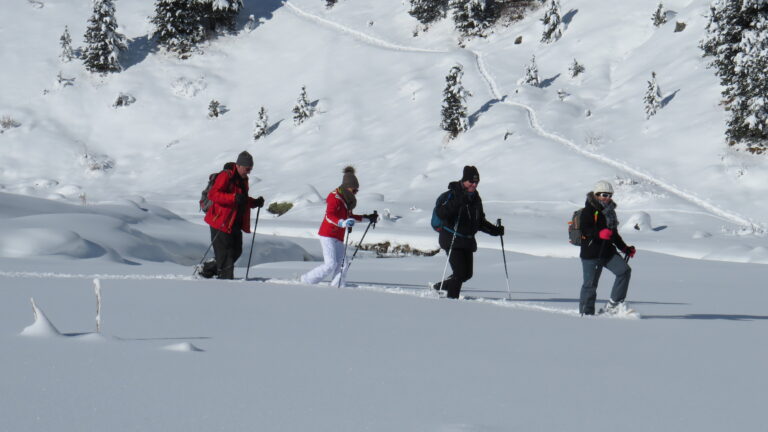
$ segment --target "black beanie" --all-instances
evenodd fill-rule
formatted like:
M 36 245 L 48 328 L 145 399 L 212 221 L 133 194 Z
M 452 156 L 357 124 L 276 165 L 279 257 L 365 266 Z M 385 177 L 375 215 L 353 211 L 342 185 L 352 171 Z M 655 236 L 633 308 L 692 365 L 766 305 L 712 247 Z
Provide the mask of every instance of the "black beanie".
M 246 167 L 253 167 L 254 163 L 253 158 L 247 151 L 242 151 L 238 156 L 236 163 L 238 165 Z
M 463 174 L 461 180 L 462 182 L 466 181 L 479 182 L 480 179 L 478 169 L 474 166 L 465 166 L 463 170 Z

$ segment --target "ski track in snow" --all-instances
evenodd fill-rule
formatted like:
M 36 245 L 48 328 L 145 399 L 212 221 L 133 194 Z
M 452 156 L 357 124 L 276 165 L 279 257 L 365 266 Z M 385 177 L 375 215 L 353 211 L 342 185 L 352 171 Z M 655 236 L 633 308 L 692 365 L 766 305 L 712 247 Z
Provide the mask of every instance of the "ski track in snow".
M 765 231 L 765 226 L 735 213 L 727 211 L 689 192 L 683 190 L 665 181 L 631 166 L 627 163 L 585 150 L 572 141 L 545 130 L 539 122 L 537 114 L 533 108 L 524 104 L 507 100 L 507 96 L 503 95 L 485 64 L 481 53 L 470 49 L 465 49 L 474 55 L 476 66 L 481 76 L 488 86 L 491 96 L 501 103 L 523 109 L 527 112 L 530 126 L 536 133 L 545 138 L 558 143 L 584 156 L 628 173 L 644 180 L 680 198 L 704 209 L 708 212 L 734 224 L 743 226 L 755 234 L 759 234 Z M 451 52 L 444 50 L 435 50 L 403 46 L 391 43 L 326 19 L 305 11 L 294 5 L 289 0 L 283 3 L 296 15 L 326 27 L 345 33 L 362 42 L 378 47 L 397 51 L 445 54 Z
M 203 281 L 191 276 L 168 274 L 144 275 L 98 274 L 73 274 L 49 272 L 0 272 L 0 277 L 17 278 L 74 279 L 127 280 L 165 280 L 188 281 Z M 460 302 L 474 302 L 512 309 L 551 313 L 575 317 L 580 317 L 578 310 L 557 308 L 530 302 L 515 301 L 503 298 L 489 298 L 469 296 L 462 296 Z M 340 288 L 347 290 L 357 290 L 409 296 L 432 299 L 439 299 L 431 289 L 414 287 L 413 288 L 384 284 L 380 285 L 360 284 Z M 262 284 L 284 285 L 308 287 L 318 286 L 304 284 L 293 280 L 272 278 L 261 280 L 248 280 L 238 279 L 231 282 L 244 282 Z M 606 317 L 616 319 L 637 319 L 637 317 Z M 330 284 L 320 284 L 324 287 L 330 287 Z

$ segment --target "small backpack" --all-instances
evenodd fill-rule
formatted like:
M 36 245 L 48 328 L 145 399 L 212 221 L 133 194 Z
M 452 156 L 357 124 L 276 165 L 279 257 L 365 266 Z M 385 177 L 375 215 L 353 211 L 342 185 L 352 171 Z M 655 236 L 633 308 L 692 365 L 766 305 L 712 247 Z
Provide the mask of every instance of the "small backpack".
M 223 167 L 222 171 L 210 174 L 208 182 L 206 186 L 201 193 L 201 197 L 199 201 L 200 210 L 205 213 L 206 213 L 213 203 L 208 197 L 208 193 L 211 188 L 215 182 L 218 175 L 225 171 L 231 170 L 235 166 L 235 162 L 227 162 Z
M 439 196 L 437 200 L 434 208 L 432 213 L 431 222 L 431 226 L 434 231 L 439 232 L 445 225 L 445 221 L 437 215 L 437 211 L 438 207 L 445 205 L 452 197 L 452 191 L 447 191 Z
M 581 246 L 582 242 L 585 238 L 582 234 L 580 220 L 581 215 L 584 209 L 582 208 L 577 210 L 573 213 L 571 221 L 568 222 L 568 229 L 569 241 L 572 245 L 577 246 Z M 595 211 L 594 217 L 596 223 L 598 218 L 598 211 Z

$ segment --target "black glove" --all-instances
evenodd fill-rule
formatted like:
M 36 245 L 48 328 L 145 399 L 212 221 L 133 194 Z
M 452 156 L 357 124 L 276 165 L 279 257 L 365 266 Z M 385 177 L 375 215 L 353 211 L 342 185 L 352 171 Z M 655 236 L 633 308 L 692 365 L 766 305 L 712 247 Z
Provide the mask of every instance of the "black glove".
M 372 223 L 376 223 L 378 220 L 378 214 L 376 213 L 371 213 L 373 214 L 369 214 L 363 215 L 363 218 L 367 219 Z
M 503 236 L 505 232 L 505 229 L 503 225 L 497 225 L 497 236 Z
M 247 201 L 247 196 L 242 194 L 236 194 L 235 197 L 235 202 L 236 206 L 240 207 L 245 205 Z
M 255 207 L 262 208 L 265 202 L 263 197 L 262 196 L 258 196 L 260 197 L 254 199 L 251 205 L 251 208 L 257 208 Z

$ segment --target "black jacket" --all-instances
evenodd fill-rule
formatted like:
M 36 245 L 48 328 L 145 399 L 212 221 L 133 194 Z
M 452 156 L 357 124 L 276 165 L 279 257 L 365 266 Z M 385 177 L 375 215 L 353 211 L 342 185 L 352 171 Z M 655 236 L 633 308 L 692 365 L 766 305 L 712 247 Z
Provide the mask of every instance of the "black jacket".
M 469 194 L 464 189 L 460 182 L 451 182 L 448 186 L 449 190 L 443 193 L 438 199 L 438 203 L 446 203 L 437 206 L 436 213 L 439 218 L 445 221 L 445 225 L 440 229 L 439 240 L 440 247 L 447 250 L 451 247 L 451 242 L 453 238 L 453 228 L 457 227 L 453 249 L 467 249 L 473 252 L 477 250 L 477 244 L 474 236 L 479 230 L 494 236 L 499 236 L 499 228 L 485 219 L 482 203 L 479 193 Z
M 597 200 L 592 192 L 588 192 L 585 207 L 581 214 L 580 220 L 581 232 L 583 237 L 581 245 L 580 258 L 585 259 L 594 259 L 599 258 L 607 260 L 614 256 L 617 252 L 616 247 L 623 251 L 628 247 L 619 234 L 617 229 L 613 229 L 613 234 L 610 240 L 603 240 L 599 238 L 599 232 L 603 229 L 607 228 L 607 223 L 605 215 L 600 211 L 603 208 Z

